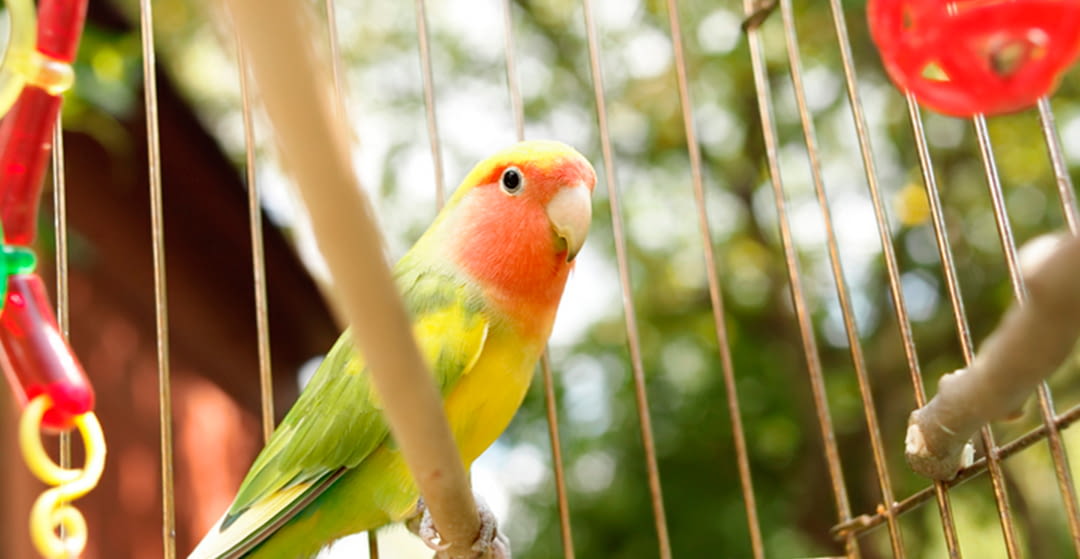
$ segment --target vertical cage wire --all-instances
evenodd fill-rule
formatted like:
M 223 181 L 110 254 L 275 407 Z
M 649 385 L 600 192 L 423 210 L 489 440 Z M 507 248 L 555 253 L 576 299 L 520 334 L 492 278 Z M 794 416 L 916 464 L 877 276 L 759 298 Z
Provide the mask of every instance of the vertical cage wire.
M 763 559 L 765 554 L 745 435 L 737 390 L 729 337 L 725 320 L 725 314 L 713 248 L 705 196 L 701 157 L 693 116 L 693 106 L 690 96 L 688 75 L 683 48 L 683 39 L 678 9 L 676 0 L 668 0 L 666 4 L 673 47 L 679 99 L 687 147 L 693 192 L 696 208 L 712 314 L 733 436 L 737 467 L 747 520 L 747 527 L 754 559 Z
M 52 166 L 55 238 L 57 295 L 56 316 L 61 333 L 66 337 L 70 335 L 69 280 L 68 274 L 69 266 L 69 239 L 67 217 L 67 203 L 64 150 L 62 127 L 62 115 L 58 113 L 56 125 L 53 131 Z M 71 433 L 64 433 L 70 438 Z M 70 466 L 62 463 L 62 467 Z
M 876 408 L 848 289 L 839 255 L 839 248 L 821 172 L 813 121 L 807 105 L 801 71 L 802 63 L 790 0 L 779 0 L 791 75 L 810 165 L 811 175 L 825 227 L 830 262 L 867 426 L 878 484 L 884 506 L 889 508 L 888 527 L 893 556 L 899 558 L 906 556 L 898 522 L 890 511 L 895 499 L 889 472 Z M 880 209 L 880 201 L 875 190 L 874 199 L 878 228 L 887 259 L 890 285 L 904 344 L 905 354 L 917 393 L 921 392 L 918 364 L 905 305 L 900 290 L 894 255 L 892 255 L 888 226 Z M 948 504 L 943 491 L 939 502 L 950 555 L 957 557 L 959 553 L 951 518 L 947 515 Z
M 1044 96 L 1040 98 L 1037 105 L 1039 116 L 1039 124 L 1044 136 L 1044 140 L 1047 145 L 1049 158 L 1055 178 L 1056 188 L 1069 231 L 1074 235 L 1080 234 L 1080 209 L 1078 205 L 1073 183 L 1068 172 L 1060 139 L 1056 126 L 1055 119 L 1048 97 Z
M 434 83 L 431 62 L 426 5 L 425 0 L 415 0 L 417 37 L 421 61 L 422 77 L 424 96 L 424 103 L 435 178 L 435 189 L 436 209 L 441 209 L 445 202 L 446 190 L 442 159 L 442 151 L 438 129 L 435 102 Z
M 174 449 L 172 425 L 172 392 L 169 353 L 167 304 L 160 145 L 157 107 L 156 70 L 152 5 L 151 0 L 140 0 L 140 31 L 143 62 L 143 78 L 147 133 L 153 257 L 157 359 L 159 391 L 159 409 L 161 456 L 163 554 L 165 559 L 174 559 L 176 555 L 174 482 Z
M 769 80 L 765 62 L 763 42 L 756 24 L 749 24 L 745 26 L 748 41 L 769 177 L 773 193 L 791 294 L 794 306 L 813 396 L 814 407 L 822 437 L 823 449 L 840 525 L 851 522 L 851 508 L 828 400 L 826 396 L 822 367 L 804 292 L 785 202 L 783 182 L 779 162 L 777 134 Z M 857 535 L 853 532 L 843 532 L 838 535 L 843 539 L 846 556 L 850 559 L 861 557 Z M 748 23 L 761 16 L 760 7 L 752 0 L 744 0 L 743 7 Z M 889 521 L 894 522 L 890 513 Z
M 51 157 L 53 188 L 55 243 L 56 258 L 55 262 L 56 280 L 56 317 L 61 334 L 70 346 L 70 318 L 68 268 L 69 264 L 65 168 L 63 138 L 62 115 L 58 112 L 52 134 L 52 152 Z M 59 449 L 58 462 L 59 466 L 66 469 L 71 467 L 71 432 L 61 432 L 58 438 Z M 62 524 L 58 530 L 61 542 L 65 541 L 67 529 Z
M 623 311 L 635 391 L 635 398 L 644 450 L 651 502 L 661 559 L 671 559 L 671 546 L 667 526 L 653 432 L 649 410 L 646 384 L 630 278 L 627 252 L 621 214 L 613 153 L 607 119 L 606 101 L 600 62 L 600 48 L 590 0 L 583 0 L 583 5 L 590 71 L 594 93 L 609 206 L 612 223 L 612 231 L 623 304 Z
M 508 91 L 511 103 L 511 111 L 515 125 L 515 137 L 520 141 L 525 138 L 524 119 L 524 107 L 521 96 L 516 67 L 516 61 L 513 37 L 513 25 L 512 0 L 503 0 L 501 4 L 503 9 L 504 46 Z
M 256 171 L 255 142 L 252 95 L 244 50 L 235 34 L 234 40 L 239 77 L 245 156 L 245 173 L 248 191 L 248 212 L 252 245 L 252 273 L 255 295 L 255 313 L 258 357 L 261 423 L 264 444 L 268 441 L 274 430 L 273 384 L 271 363 L 265 259 L 261 213 L 260 194 Z
M 999 237 L 1015 298 L 1018 303 L 1023 304 L 1027 297 L 1026 287 L 1018 265 L 1018 252 L 1005 205 L 1001 181 L 998 172 L 984 116 L 980 115 L 973 119 L 981 158 L 983 162 Z M 1049 387 L 1045 381 L 1037 387 L 1037 400 L 1042 420 L 1047 429 L 1047 438 L 1059 491 L 1063 501 L 1075 552 L 1080 556 L 1080 506 L 1077 502 L 1075 487 L 1068 466 L 1068 458 L 1057 427 L 1054 423 L 1054 408 Z
M 561 442 L 558 424 L 556 392 L 549 353 L 546 348 L 541 358 L 542 379 L 545 393 L 545 408 L 551 449 L 560 526 L 560 533 L 564 559 L 574 559 L 575 555 L 573 545 L 572 530 L 566 486 L 564 462 L 562 457 Z

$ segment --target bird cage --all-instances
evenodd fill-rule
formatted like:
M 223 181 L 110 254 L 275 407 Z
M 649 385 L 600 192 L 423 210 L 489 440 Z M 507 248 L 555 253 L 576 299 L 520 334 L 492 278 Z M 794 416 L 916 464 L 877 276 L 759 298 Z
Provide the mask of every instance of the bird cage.
M 1080 162 L 1080 85 L 1074 72 L 1061 74 L 1056 93 L 1002 116 L 945 117 L 894 85 L 862 5 L 777 3 L 583 1 L 303 4 L 306 39 L 331 66 L 313 82 L 282 73 L 323 96 L 294 112 L 330 125 L 364 188 L 393 260 L 418 237 L 473 161 L 523 138 L 554 138 L 574 145 L 592 161 L 598 174 L 592 231 L 570 280 L 548 352 L 522 408 L 504 436 L 474 467 L 471 484 L 491 503 L 518 557 L 1080 557 L 1080 514 L 1069 456 L 1078 443 L 1068 427 L 1080 416 L 1075 351 L 1012 419 L 980 428 L 971 459 L 936 482 L 914 473 L 906 462 L 910 414 L 935 398 L 942 375 L 964 369 L 1024 366 L 1045 357 L 1014 349 L 980 360 L 1028 304 L 1038 262 L 1074 259 L 1051 234 L 1077 234 L 1080 218 L 1072 176 Z M 238 39 L 231 13 L 215 3 L 165 0 L 92 4 L 54 147 L 53 183 L 36 248 L 65 329 L 97 390 L 97 409 L 111 453 L 99 488 L 77 502 L 88 522 L 87 557 L 184 557 L 228 505 L 251 461 L 349 315 L 324 262 L 273 139 L 284 132 L 260 79 L 258 47 Z M 5 556 L 33 557 L 24 522 L 37 489 L 15 451 L 0 459 L 0 536 Z M 322 557 L 430 557 L 405 531 L 391 528 L 338 544 Z M 1062 308 L 1036 315 L 1026 333 L 1046 342 L 1076 329 Z M 60 463 L 82 460 L 83 448 L 63 437 Z M 0 432 L 0 448 L 15 449 L 13 428 Z M 11 397 L 0 397 L 5 417 L 17 421 Z

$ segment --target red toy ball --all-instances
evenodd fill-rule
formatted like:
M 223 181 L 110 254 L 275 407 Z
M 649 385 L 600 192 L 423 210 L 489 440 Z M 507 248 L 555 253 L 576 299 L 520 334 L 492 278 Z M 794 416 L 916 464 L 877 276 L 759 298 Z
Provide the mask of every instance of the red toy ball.
M 956 116 L 1008 113 L 1030 107 L 1055 87 L 1059 78 L 1080 53 L 1080 0 L 970 0 L 952 3 L 935 0 L 870 0 L 867 9 L 871 34 L 880 51 L 885 68 L 895 84 L 903 90 L 912 92 L 918 101 L 937 111 Z

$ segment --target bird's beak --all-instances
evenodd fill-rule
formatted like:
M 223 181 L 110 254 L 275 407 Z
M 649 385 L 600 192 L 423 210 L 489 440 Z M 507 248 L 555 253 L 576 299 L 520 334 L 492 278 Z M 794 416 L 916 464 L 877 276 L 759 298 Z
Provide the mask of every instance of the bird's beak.
M 567 262 L 573 261 L 583 245 L 588 232 L 591 220 L 591 192 L 583 183 L 576 186 L 562 189 L 549 201 L 546 207 L 546 212 L 554 233 L 557 238 L 557 249 L 565 249 Z

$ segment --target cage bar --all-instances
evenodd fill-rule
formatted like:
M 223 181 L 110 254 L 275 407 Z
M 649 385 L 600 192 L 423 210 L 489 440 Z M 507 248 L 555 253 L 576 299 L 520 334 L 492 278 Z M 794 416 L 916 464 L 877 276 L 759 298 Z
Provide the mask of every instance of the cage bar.
M 680 106 L 686 140 L 694 199 L 696 208 L 711 309 L 721 364 L 721 372 L 727 396 L 726 400 L 731 424 L 741 491 L 747 518 L 747 525 L 753 556 L 757 559 L 763 559 L 765 554 L 745 435 L 740 407 L 721 290 L 716 265 L 706 204 L 700 149 L 697 138 L 689 89 L 688 76 L 683 48 L 683 40 L 677 2 L 673 0 L 668 0 L 666 4 L 674 52 L 674 58 Z
M 749 46 L 769 175 L 776 207 L 789 283 L 814 400 L 814 406 L 822 438 L 824 456 L 829 472 L 839 523 L 843 524 L 851 521 L 851 508 L 840 458 L 829 404 L 826 396 L 822 367 L 803 289 L 799 266 L 786 210 L 783 185 L 777 150 L 778 141 L 768 76 L 765 64 L 763 46 L 758 26 L 749 22 L 761 17 L 762 9 L 752 0 L 744 0 L 744 13 L 747 18 L 744 28 Z M 846 556 L 850 559 L 861 557 L 858 539 L 854 532 L 838 534 L 843 539 Z
M 1022 305 L 1027 299 L 1027 290 L 1018 265 L 1018 252 L 1004 201 L 1004 196 L 984 116 L 980 115 L 973 119 L 981 158 L 983 162 L 997 228 L 1015 299 Z M 1080 556 L 1080 506 L 1077 502 L 1075 486 L 1068 465 L 1068 458 L 1054 421 L 1054 408 L 1048 384 L 1044 380 L 1036 390 L 1039 409 L 1044 424 L 1047 428 L 1047 438 L 1058 487 L 1064 505 L 1075 552 Z
M 442 158 L 442 152 L 438 128 L 434 95 L 434 82 L 431 63 L 426 5 L 425 0 L 415 0 L 417 33 L 423 81 L 424 103 L 435 178 L 435 190 L 436 208 L 440 210 L 445 202 L 446 192 Z
M 176 555 L 173 437 L 172 426 L 172 393 L 169 348 L 163 213 L 160 146 L 157 109 L 156 64 L 153 29 L 154 24 L 151 0 L 140 0 L 140 30 L 143 65 L 144 100 L 146 113 L 149 166 L 150 171 L 149 182 L 151 206 L 157 356 L 159 393 L 159 412 L 161 447 L 161 470 L 163 521 L 163 553 L 165 559 L 174 559 Z
M 253 117 L 253 102 L 244 50 L 234 32 L 234 43 L 237 59 L 241 97 L 245 155 L 245 172 L 248 190 L 248 209 L 252 247 L 252 275 L 255 292 L 255 315 L 259 371 L 258 375 L 262 433 L 264 442 L 268 441 L 274 430 L 275 420 L 269 330 L 265 256 L 259 186 L 256 172 L 255 141 Z
M 621 214 L 613 153 L 607 121 L 607 113 L 600 59 L 599 43 L 590 0 L 583 0 L 583 5 L 591 74 L 593 85 L 609 203 L 616 256 L 620 281 L 627 338 L 635 389 L 635 401 L 638 413 L 644 450 L 651 500 L 661 559 L 671 559 L 671 546 L 667 525 L 648 403 L 647 391 L 629 272 L 629 267 Z

